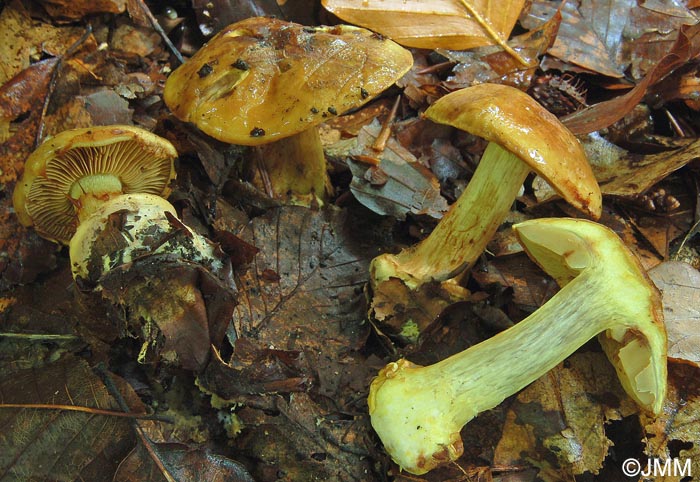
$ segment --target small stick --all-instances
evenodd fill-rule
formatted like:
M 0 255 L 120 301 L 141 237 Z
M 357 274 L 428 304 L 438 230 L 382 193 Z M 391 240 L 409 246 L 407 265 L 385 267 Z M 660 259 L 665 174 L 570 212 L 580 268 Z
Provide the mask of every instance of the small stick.
M 67 49 L 65 53 L 59 56 L 52 72 L 47 89 L 46 95 L 45 95 L 34 144 L 35 148 L 39 146 L 44 137 L 44 121 L 52 95 L 55 90 L 59 74 L 62 68 L 63 61 L 75 54 L 82 45 L 90 36 L 93 30 L 91 24 L 88 24 L 85 31 L 81 37 Z
M 468 12 L 500 47 L 512 56 L 521 64 L 526 67 L 529 67 L 529 63 L 506 43 L 501 37 L 481 15 L 465 0 L 458 0 Z
M 109 416 L 146 420 L 154 420 L 172 423 L 175 422 L 168 417 L 162 417 L 153 415 L 122 412 L 118 411 L 101 409 L 90 407 L 72 405 L 56 404 L 23 404 L 1 403 L 0 408 L 27 409 L 34 409 L 57 410 L 81 412 L 86 413 Z
M 391 130 L 398 108 L 401 96 L 399 94 L 396 99 L 392 107 L 388 117 L 384 123 L 380 132 L 375 141 L 372 145 L 372 149 L 380 153 L 385 149 L 387 142 L 391 134 Z
M 163 41 L 172 54 L 180 64 L 184 64 L 184 60 L 181 54 L 169 38 L 149 8 L 143 0 L 137 0 L 137 3 L 150 22 L 153 28 L 161 37 Z

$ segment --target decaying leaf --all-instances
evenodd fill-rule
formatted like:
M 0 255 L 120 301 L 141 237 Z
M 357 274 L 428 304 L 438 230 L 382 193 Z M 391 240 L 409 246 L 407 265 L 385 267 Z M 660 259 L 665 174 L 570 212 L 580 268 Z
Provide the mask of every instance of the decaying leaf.
M 174 443 L 159 443 L 151 445 L 152 453 L 148 452 L 143 444 L 139 444 L 137 450 L 131 452 L 123 462 L 112 480 L 116 482 L 164 482 L 168 480 L 153 460 L 155 456 L 170 476 L 179 481 L 198 480 L 205 480 L 213 482 L 255 482 L 243 465 L 222 455 L 215 454 L 206 448 Z
M 375 442 L 369 435 L 369 421 L 367 416 L 361 412 L 349 417 L 341 412 L 324 410 L 306 393 L 291 393 L 287 396 L 270 395 L 265 406 L 259 399 L 254 405 L 259 408 L 245 407 L 237 413 L 244 425 L 243 431 L 232 443 L 241 453 L 258 461 L 252 474 L 256 480 L 267 481 L 283 479 L 294 481 L 327 480 L 357 482 L 376 480 L 377 475 L 373 469 L 370 456 Z M 352 413 L 354 409 L 346 407 Z
M 680 28 L 678 37 L 671 49 L 641 81 L 628 93 L 597 104 L 572 114 L 562 119 L 566 126 L 575 134 L 583 134 L 603 129 L 623 117 L 635 107 L 639 102 L 643 100 L 648 88 L 682 65 L 697 57 L 700 53 L 700 23 L 690 26 L 686 25 Z
M 667 176 L 700 156 L 700 140 L 688 140 L 684 147 L 655 154 L 645 155 L 630 153 L 599 138 L 584 143 L 592 167 L 601 189 L 603 195 L 631 198 L 640 195 Z M 533 183 L 533 187 L 538 201 L 542 202 L 554 197 L 554 192 L 541 177 L 537 177 Z M 602 150 L 598 147 L 601 143 L 607 147 Z
M 125 418 L 58 409 L 8 408 L 0 406 L 0 423 L 4 427 L 0 436 L 0 473 L 9 480 L 110 480 L 122 458 L 133 448 L 135 441 L 130 421 Z M 100 379 L 91 370 L 84 360 L 66 354 L 54 363 L 15 371 L 4 365 L 0 382 L 0 404 L 38 404 L 67 405 L 121 411 L 118 404 L 110 395 Z M 125 383 L 119 382 L 120 390 L 133 410 L 142 413 L 143 408 L 137 396 Z
M 643 470 L 647 471 L 647 459 L 651 460 L 652 475 L 654 468 L 654 459 L 658 459 L 661 467 L 669 460 L 669 469 L 656 471 L 655 482 L 678 482 L 690 480 L 686 477 L 700 473 L 700 409 L 700 389 L 697 368 L 686 365 L 673 365 L 669 365 L 669 390 L 664 408 L 660 415 L 654 419 L 644 414 L 640 414 L 640 422 L 647 432 L 645 456 L 640 455 L 639 460 Z
M 668 339 L 668 357 L 700 367 L 700 273 L 685 262 L 675 261 L 667 261 L 650 270 L 648 274 L 661 292 L 664 309 L 664 315 Z
M 389 139 L 384 150 L 379 154 L 370 147 L 378 137 L 381 127 L 376 120 L 371 124 L 362 128 L 357 138 L 356 144 L 348 154 L 360 159 L 368 155 L 378 155 L 380 159 L 379 164 L 375 166 L 351 159 L 347 161 L 353 176 L 350 188 L 355 197 L 364 205 L 378 214 L 390 215 L 398 219 L 404 219 L 407 213 L 426 214 L 439 219 L 448 207 L 446 200 L 440 195 L 440 186 L 435 176 L 422 166 L 413 155 L 393 138 Z
M 524 4 L 522 0 L 495 1 L 491 0 L 467 0 L 469 6 L 481 17 L 481 21 L 470 14 L 462 2 L 455 0 L 435 0 L 428 2 L 417 0 L 325 0 L 321 2 L 325 8 L 347 22 L 365 27 L 380 33 L 403 45 L 419 48 L 431 48 L 466 49 L 499 43 L 486 29 L 491 28 L 502 43 L 507 40 Z
M 556 39 L 548 53 L 558 58 L 598 73 L 613 77 L 622 77 L 623 74 L 615 59 L 614 52 L 610 52 L 605 43 L 605 39 L 600 38 L 593 25 L 582 16 L 575 2 L 566 2 L 559 9 L 555 3 L 544 1 L 534 1 L 528 13 L 521 19 L 523 26 L 529 29 L 535 29 L 542 23 L 554 16 L 557 12 L 561 12 L 562 19 Z M 623 16 L 616 19 L 616 25 L 627 18 Z M 608 2 L 606 6 L 610 6 L 613 2 Z
M 318 212 L 299 207 L 285 207 L 268 211 L 265 215 L 255 218 L 239 236 L 244 240 L 260 249 L 248 273 L 241 276 L 239 302 L 234 318 L 235 331 L 240 336 L 252 336 L 276 349 L 289 350 L 303 350 L 312 366 L 320 369 L 330 360 L 335 360 L 342 354 L 361 347 L 368 332 L 368 325 L 364 323 L 366 310 L 363 289 L 368 277 L 368 262 L 382 247 L 373 244 L 372 226 L 368 226 L 359 219 L 333 209 Z
M 510 40 L 509 44 L 525 59 L 530 67 L 525 69 L 508 54 L 495 47 L 484 47 L 465 51 L 445 50 L 439 51 L 449 59 L 459 63 L 452 70 L 453 74 L 441 84 L 449 91 L 467 87 L 476 83 L 492 82 L 497 83 L 504 83 L 525 89 L 529 86 L 536 71 L 538 60 L 552 45 L 556 39 L 561 21 L 561 14 L 558 9 L 552 17 L 541 25 L 529 31 Z
M 599 473 L 612 442 L 606 437 L 605 426 L 608 421 L 620 419 L 636 412 L 635 404 L 625 395 L 609 362 L 602 353 L 582 353 L 576 354 L 521 392 L 509 411 L 501 440 L 496 448 L 493 464 L 508 466 L 529 463 L 540 469 L 539 477 L 548 482 L 558 482 L 564 480 L 573 480 L 575 476 L 586 472 Z
M 40 2 L 51 16 L 58 19 L 70 19 L 74 20 L 81 19 L 87 15 L 99 13 L 113 13 L 115 14 L 124 12 L 126 8 L 127 0 L 41 0 Z

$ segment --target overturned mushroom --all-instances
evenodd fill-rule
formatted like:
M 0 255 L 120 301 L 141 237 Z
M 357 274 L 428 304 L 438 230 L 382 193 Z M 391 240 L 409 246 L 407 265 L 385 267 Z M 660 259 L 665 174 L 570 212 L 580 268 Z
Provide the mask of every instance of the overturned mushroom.
M 172 73 L 166 82 L 164 100 L 176 117 L 194 124 L 210 136 L 228 143 L 263 147 L 261 156 L 274 196 L 294 202 L 308 202 L 312 197 L 322 201 L 330 188 L 326 171 L 326 163 L 316 125 L 331 117 L 365 104 L 391 85 L 410 69 L 413 60 L 410 52 L 391 41 L 364 29 L 345 25 L 310 27 L 271 18 L 255 17 L 230 25 L 214 37 L 188 61 Z
M 196 266 L 196 270 L 212 275 L 212 283 L 225 276 L 228 268 L 223 255 L 217 247 L 178 220 L 175 209 L 166 199 L 175 173 L 173 165 L 177 152 L 169 141 L 142 129 L 122 124 L 65 131 L 47 140 L 27 158 L 23 175 L 16 185 L 13 197 L 15 210 L 21 223 L 35 228 L 41 236 L 69 246 L 72 272 L 81 291 L 96 291 L 117 304 L 128 298 L 127 292 L 113 297 L 107 286 L 110 282 L 121 291 L 124 286 L 135 291 L 149 276 L 164 284 L 164 271 L 175 266 L 180 274 L 188 270 L 181 265 Z M 150 298 L 149 303 L 129 302 L 131 314 L 158 325 L 166 306 L 170 314 L 179 313 L 196 325 L 196 336 L 180 341 L 176 332 L 170 339 L 165 331 L 164 351 L 176 351 L 184 368 L 200 369 L 206 361 L 212 341 L 224 334 L 218 327 L 213 331 L 200 307 L 194 306 L 197 288 L 170 282 L 169 290 L 163 289 L 158 293 L 163 299 Z M 111 282 L 117 275 L 121 283 Z M 150 339 L 143 346 L 151 345 Z
M 419 243 L 396 254 L 384 254 L 372 260 L 370 280 L 375 286 L 392 277 L 401 279 L 409 288 L 415 288 L 431 280 L 446 281 L 472 266 L 506 216 L 528 174 L 534 170 L 550 183 L 566 201 L 596 220 L 601 214 L 601 193 L 583 150 L 574 136 L 551 114 L 526 94 L 512 87 L 494 84 L 481 84 L 457 91 L 440 98 L 424 114 L 429 119 L 467 131 L 490 141 L 468 186 L 430 235 Z
M 393 460 L 410 473 L 422 474 L 445 462 L 457 459 L 463 452 L 460 429 L 479 413 L 494 407 L 544 374 L 597 334 L 626 391 L 643 409 L 658 414 L 663 406 L 666 389 L 666 338 L 659 294 L 647 277 L 635 257 L 615 234 L 606 227 L 588 220 L 551 218 L 528 221 L 513 227 L 527 253 L 562 286 L 561 290 L 537 311 L 516 325 L 481 343 L 431 366 L 422 367 L 403 359 L 387 365 L 372 382 L 368 399 L 371 422 Z

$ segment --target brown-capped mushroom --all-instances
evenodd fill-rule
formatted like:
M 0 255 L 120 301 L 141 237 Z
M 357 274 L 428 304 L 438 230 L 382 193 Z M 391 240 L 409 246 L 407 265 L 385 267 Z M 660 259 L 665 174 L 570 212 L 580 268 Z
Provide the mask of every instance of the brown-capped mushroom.
M 194 124 L 205 133 L 224 142 L 253 146 L 266 146 L 262 151 L 262 158 L 274 195 L 295 202 L 308 202 L 312 197 L 322 201 L 329 188 L 325 158 L 316 125 L 329 118 L 365 104 L 399 79 L 412 66 L 412 54 L 394 42 L 364 29 L 345 25 L 310 27 L 271 18 L 255 17 L 232 24 L 217 34 L 188 61 L 173 72 L 166 82 L 163 99 L 176 117 Z
M 600 216 L 602 207 L 601 193 L 581 145 L 559 120 L 528 95 L 515 88 L 497 84 L 480 84 L 457 91 L 442 97 L 426 110 L 425 117 L 439 123 L 446 124 L 482 137 L 490 141 L 468 186 L 430 235 L 419 243 L 396 254 L 384 254 L 372 260 L 370 280 L 375 286 L 390 278 L 398 278 L 413 289 L 431 280 L 444 281 L 471 267 L 505 218 L 528 174 L 536 170 L 564 199 L 587 215 L 595 219 Z

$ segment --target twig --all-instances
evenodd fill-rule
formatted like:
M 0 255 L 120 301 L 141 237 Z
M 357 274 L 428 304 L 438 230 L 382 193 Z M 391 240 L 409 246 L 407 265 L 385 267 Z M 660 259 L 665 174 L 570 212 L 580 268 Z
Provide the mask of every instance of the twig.
M 512 56 L 521 64 L 526 67 L 529 67 L 529 63 L 505 42 L 501 37 L 479 13 L 465 0 L 459 0 L 459 1 L 473 18 L 479 23 L 494 41 L 504 50 Z
M 65 340 L 67 341 L 79 339 L 79 337 L 75 335 L 63 334 L 30 334 L 20 333 L 4 332 L 0 332 L 0 338 L 8 338 L 42 342 L 43 341 Z
M 85 41 L 89 38 L 92 33 L 92 26 L 88 23 L 85 31 L 82 36 L 67 49 L 65 53 L 59 56 L 52 72 L 47 89 L 46 95 L 45 95 L 34 144 L 35 148 L 39 146 L 44 137 L 44 121 L 53 92 L 55 90 L 58 77 L 65 59 L 70 57 L 75 54 Z
M 148 454 L 151 459 L 163 476 L 169 482 L 176 482 L 176 479 L 170 473 L 163 463 L 163 462 L 153 448 L 153 443 L 146 435 L 137 420 L 132 420 L 132 424 L 136 432 Z M 110 374 L 102 364 L 98 364 L 93 370 L 99 375 L 108 391 L 117 402 L 122 410 L 128 413 L 130 409 L 121 393 L 114 384 Z
M 157 20 L 143 0 L 137 0 L 137 3 L 151 24 L 153 28 L 161 37 L 167 47 L 180 64 L 184 64 L 184 59 L 179 51 L 172 42 Z
M 129 413 L 112 410 L 108 410 L 82 406 L 58 404 L 24 404 L 0 403 L 0 409 L 4 408 L 19 409 L 37 409 L 54 410 L 71 411 L 101 415 L 136 419 L 143 420 L 153 420 L 162 421 L 170 423 L 175 423 L 171 418 L 141 413 Z
M 399 94 L 396 99 L 389 113 L 388 117 L 384 123 L 381 130 L 379 134 L 372 145 L 373 150 L 380 153 L 384 151 L 387 142 L 391 134 L 391 130 L 398 108 L 400 101 L 401 97 Z

